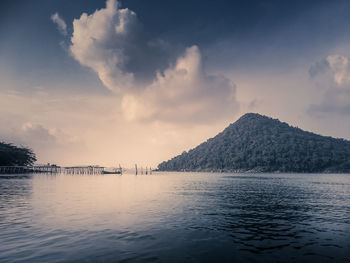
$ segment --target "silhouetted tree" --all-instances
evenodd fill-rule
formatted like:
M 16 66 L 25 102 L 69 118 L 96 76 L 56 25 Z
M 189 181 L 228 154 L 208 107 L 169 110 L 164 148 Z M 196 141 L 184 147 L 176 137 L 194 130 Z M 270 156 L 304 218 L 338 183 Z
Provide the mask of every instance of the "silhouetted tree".
M 0 142 L 0 166 L 24 166 L 31 165 L 36 161 L 36 157 L 33 151 L 30 149 L 23 147 L 18 147 L 12 144 L 8 143 Z

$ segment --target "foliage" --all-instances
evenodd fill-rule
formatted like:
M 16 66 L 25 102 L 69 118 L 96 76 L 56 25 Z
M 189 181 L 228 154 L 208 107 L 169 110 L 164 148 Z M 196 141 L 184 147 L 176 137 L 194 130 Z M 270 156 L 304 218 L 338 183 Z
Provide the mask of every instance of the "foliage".
M 31 165 L 36 161 L 36 157 L 32 150 L 24 147 L 18 147 L 8 143 L 0 142 L 0 166 L 24 166 Z
M 191 150 L 158 165 L 159 170 L 176 171 L 241 171 L 264 172 L 350 172 L 350 141 L 323 136 L 308 132 L 271 118 L 257 114 L 250 113 L 243 116 L 236 122 L 230 125 L 222 132 Z

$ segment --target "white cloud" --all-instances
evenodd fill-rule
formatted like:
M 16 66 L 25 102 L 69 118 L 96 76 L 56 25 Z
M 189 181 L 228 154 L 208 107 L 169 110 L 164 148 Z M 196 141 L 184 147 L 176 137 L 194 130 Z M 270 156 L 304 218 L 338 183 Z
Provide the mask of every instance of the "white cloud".
M 24 139 L 24 141 L 29 141 L 38 145 L 48 146 L 49 144 L 62 145 L 70 144 L 74 144 L 79 142 L 78 138 L 67 134 L 59 128 L 47 128 L 40 124 L 34 124 L 30 122 L 24 123 L 19 131 L 20 138 Z
M 328 80 L 332 82 L 334 86 L 339 88 L 343 87 L 347 88 L 350 84 L 350 67 L 349 58 L 345 56 L 339 55 L 329 55 L 324 59 L 320 61 L 316 62 L 310 67 L 309 72 L 310 77 L 314 79 L 322 79 L 322 82 L 326 82 L 326 85 L 330 85 L 329 84 Z
M 230 80 L 223 76 L 212 75 L 208 75 L 203 68 L 201 56 L 197 45 L 187 49 L 184 56 L 179 58 L 175 66 L 164 71 L 163 74 L 158 73 L 157 77 L 153 83 L 145 88 L 142 92 L 136 92 L 127 94 L 123 97 L 122 104 L 122 109 L 127 119 L 150 120 L 154 119 L 158 120 L 175 122 L 180 121 L 195 121 L 199 122 L 217 119 L 232 118 L 238 107 L 235 97 L 235 86 Z
M 223 76 L 210 75 L 205 72 L 200 52 L 197 46 L 191 47 L 182 52 L 182 56 L 178 57 L 179 52 L 174 50 L 170 44 L 158 39 L 152 39 L 146 34 L 133 11 L 119 8 L 117 0 L 108 0 L 105 8 L 96 11 L 90 15 L 83 13 L 79 19 L 75 19 L 73 23 L 74 32 L 71 38 L 72 43 L 70 49 L 73 56 L 81 65 L 89 67 L 95 71 L 104 85 L 110 90 L 119 94 L 122 98 L 122 110 L 125 117 L 130 120 L 159 120 L 169 122 L 214 120 L 233 116 L 238 106 L 235 96 L 235 85 L 228 79 Z
M 45 144 L 50 143 L 54 143 L 56 142 L 56 138 L 54 133 L 40 124 L 33 124 L 29 122 L 23 124 L 20 130 L 21 137 L 26 141 L 35 142 L 36 144 L 39 143 L 43 143 Z
M 323 60 L 312 65 L 309 72 L 321 92 L 323 92 L 321 102 L 318 104 L 314 104 L 309 107 L 309 112 L 314 114 L 320 113 L 324 114 L 331 113 L 338 113 L 344 115 L 350 115 L 350 65 L 348 57 L 341 55 L 329 55 Z
M 27 122 L 21 124 L 17 121 L 8 122 L 7 128 L 0 130 L 0 136 L 4 141 L 13 143 L 16 145 L 22 145 L 33 149 L 37 156 L 39 162 L 50 162 L 55 159 L 64 159 L 64 156 L 68 156 L 67 151 L 70 153 L 76 150 L 84 147 L 82 140 L 78 137 L 69 135 L 61 129 L 56 127 L 54 128 L 48 128 L 42 124 L 37 123 Z M 58 155 L 63 155 L 59 157 Z
M 327 60 L 333 73 L 333 79 L 336 84 L 340 87 L 343 87 L 350 88 L 350 72 L 349 57 L 337 55 L 327 56 Z
M 72 44 L 70 48 L 75 59 L 85 66 L 92 68 L 98 75 L 103 84 L 109 89 L 113 91 L 118 91 L 122 89 L 129 88 L 133 81 L 134 77 L 133 73 L 129 72 L 123 72 L 124 65 L 128 59 L 125 54 L 125 46 L 130 38 L 132 38 L 131 33 L 136 23 L 136 17 L 135 13 L 127 9 L 119 9 L 116 0 L 108 0 L 105 8 L 96 11 L 92 15 L 82 14 L 80 18 L 73 21 L 73 27 L 74 31 L 71 40 Z
M 103 84 L 112 91 L 117 92 L 121 92 L 125 90 L 140 88 L 145 82 L 150 83 L 156 76 L 157 70 L 163 70 L 176 60 L 179 50 L 168 43 L 159 39 L 150 37 L 146 32 L 139 21 L 136 14 L 127 8 L 120 9 L 116 0 L 108 0 L 105 8 L 96 11 L 90 15 L 83 13 L 80 18 L 73 21 L 73 34 L 71 38 L 71 43 L 70 50 L 73 56 L 81 65 L 86 66 L 94 70 L 98 75 Z
M 60 17 L 58 13 L 56 12 L 55 14 L 51 15 L 51 19 L 57 26 L 59 30 L 64 36 L 67 35 L 67 26 L 64 20 Z

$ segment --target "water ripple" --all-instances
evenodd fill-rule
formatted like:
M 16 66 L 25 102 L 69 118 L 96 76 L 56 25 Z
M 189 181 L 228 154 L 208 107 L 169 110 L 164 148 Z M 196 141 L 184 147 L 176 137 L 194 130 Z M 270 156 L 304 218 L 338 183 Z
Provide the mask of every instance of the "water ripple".
M 297 175 L 279 174 L 223 175 L 203 173 L 156 173 L 151 176 L 69 176 L 59 175 L 50 177 L 46 175 L 0 176 L 0 262 L 217 262 L 350 262 L 350 175 Z

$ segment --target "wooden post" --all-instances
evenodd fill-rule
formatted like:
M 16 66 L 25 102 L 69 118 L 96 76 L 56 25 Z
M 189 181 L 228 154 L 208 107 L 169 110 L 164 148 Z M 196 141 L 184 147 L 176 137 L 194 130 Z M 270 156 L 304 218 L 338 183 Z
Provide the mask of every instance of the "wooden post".
M 135 164 L 135 173 L 137 176 L 138 173 L 137 164 Z

